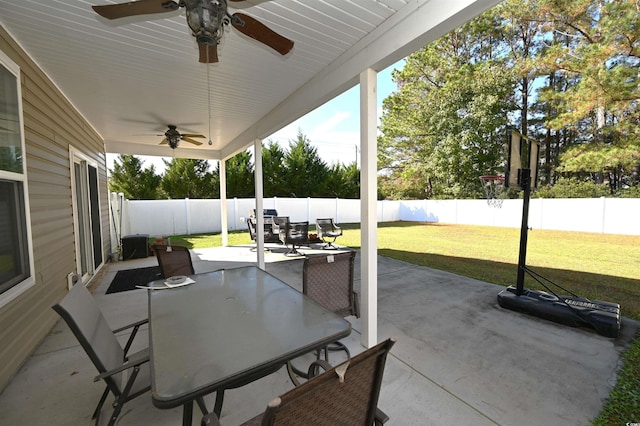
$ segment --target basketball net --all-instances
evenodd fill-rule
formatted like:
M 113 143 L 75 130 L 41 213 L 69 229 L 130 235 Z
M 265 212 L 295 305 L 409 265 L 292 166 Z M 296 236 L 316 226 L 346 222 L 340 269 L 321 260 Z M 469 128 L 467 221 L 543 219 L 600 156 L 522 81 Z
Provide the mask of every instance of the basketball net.
M 503 200 L 506 193 L 504 185 L 505 180 L 504 176 L 488 175 L 486 176 L 480 176 L 480 180 L 487 199 L 487 202 L 490 207 L 498 208 L 502 207 Z

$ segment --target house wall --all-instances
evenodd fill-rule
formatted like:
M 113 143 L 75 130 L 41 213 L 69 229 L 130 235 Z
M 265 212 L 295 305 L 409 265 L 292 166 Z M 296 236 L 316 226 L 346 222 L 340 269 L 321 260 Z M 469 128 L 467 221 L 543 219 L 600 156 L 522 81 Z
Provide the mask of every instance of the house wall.
M 0 49 L 20 67 L 29 196 L 36 284 L 0 309 L 0 376 L 0 390 L 4 388 L 60 317 L 50 308 L 67 293 L 67 275 L 76 270 L 71 184 L 71 174 L 69 147 L 73 146 L 97 162 L 100 188 L 101 216 L 103 232 L 103 251 L 105 258 L 109 248 L 108 197 L 104 143 L 100 137 L 73 106 L 4 29 L 0 25 Z

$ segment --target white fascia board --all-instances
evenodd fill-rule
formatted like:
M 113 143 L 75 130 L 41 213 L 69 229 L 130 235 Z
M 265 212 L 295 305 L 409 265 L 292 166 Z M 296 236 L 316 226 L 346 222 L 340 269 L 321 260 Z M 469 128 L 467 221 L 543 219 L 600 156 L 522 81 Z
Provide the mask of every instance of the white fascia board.
M 220 160 L 220 150 L 205 149 L 207 150 L 189 148 L 183 147 L 189 143 L 182 142 L 174 152 L 168 145 L 160 145 L 138 144 L 127 142 L 109 140 L 105 142 L 105 149 L 107 153 L 156 156 L 165 157 L 171 157 L 210 160 Z

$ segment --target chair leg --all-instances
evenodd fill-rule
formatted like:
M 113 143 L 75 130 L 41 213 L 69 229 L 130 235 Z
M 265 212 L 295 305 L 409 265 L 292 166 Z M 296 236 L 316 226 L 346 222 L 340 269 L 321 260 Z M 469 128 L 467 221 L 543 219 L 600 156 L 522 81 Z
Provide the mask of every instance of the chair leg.
M 287 372 L 290 378 L 290 379 L 295 387 L 299 386 L 301 383 L 298 379 L 298 377 L 301 377 L 305 379 L 309 379 L 308 378 L 307 374 L 300 370 L 295 367 L 292 363 L 293 362 L 288 362 L 287 365 Z
M 140 365 L 134 367 L 121 394 L 117 396 L 113 404 L 114 409 L 110 419 L 108 425 L 111 426 L 115 425 L 117 419 L 120 413 L 125 402 L 127 402 L 129 399 L 130 392 L 140 370 Z
M 334 244 L 337 238 L 336 236 L 335 238 L 334 236 L 333 241 L 328 241 L 328 240 L 323 238 L 323 243 L 324 243 L 322 247 L 323 251 L 325 249 L 336 250 L 339 248 L 334 245 Z
M 292 244 L 292 248 L 284 254 L 286 255 L 284 256 L 302 256 L 303 254 L 299 252 L 296 248 L 295 244 Z
M 98 426 L 99 422 L 100 414 L 102 407 L 109 393 L 109 389 L 108 385 L 105 389 L 93 414 L 92 419 L 96 419 L 96 426 Z
M 343 351 L 346 353 L 347 359 L 351 358 L 349 349 L 341 342 L 337 341 L 331 344 L 325 348 L 327 351 L 333 351 L 331 352 L 339 351 Z M 325 360 L 328 361 L 328 352 L 325 356 Z

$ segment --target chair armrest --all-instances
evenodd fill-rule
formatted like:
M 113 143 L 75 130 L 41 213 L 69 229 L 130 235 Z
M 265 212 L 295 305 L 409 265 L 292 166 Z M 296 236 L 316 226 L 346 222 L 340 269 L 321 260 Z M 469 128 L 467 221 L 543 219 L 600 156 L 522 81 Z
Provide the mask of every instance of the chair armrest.
M 118 333 L 122 331 L 126 330 L 130 328 L 137 328 L 144 324 L 148 323 L 148 319 L 145 319 L 138 321 L 125 326 L 121 327 L 112 331 L 115 333 Z
M 124 350 L 125 355 L 127 354 L 139 329 L 141 325 L 148 323 L 148 319 L 144 319 L 128 325 L 117 329 L 113 330 L 114 334 L 128 329 L 133 327 L 133 330 L 126 343 Z
M 221 425 L 218 418 L 215 414 L 216 413 L 209 413 L 205 415 L 204 415 L 201 421 L 201 426 L 221 426 Z
M 99 375 L 94 378 L 94 382 L 97 382 L 113 375 L 121 372 L 125 370 L 139 366 L 150 361 L 149 352 L 148 348 L 131 355 L 122 365 L 118 367 L 109 371 L 103 373 Z

